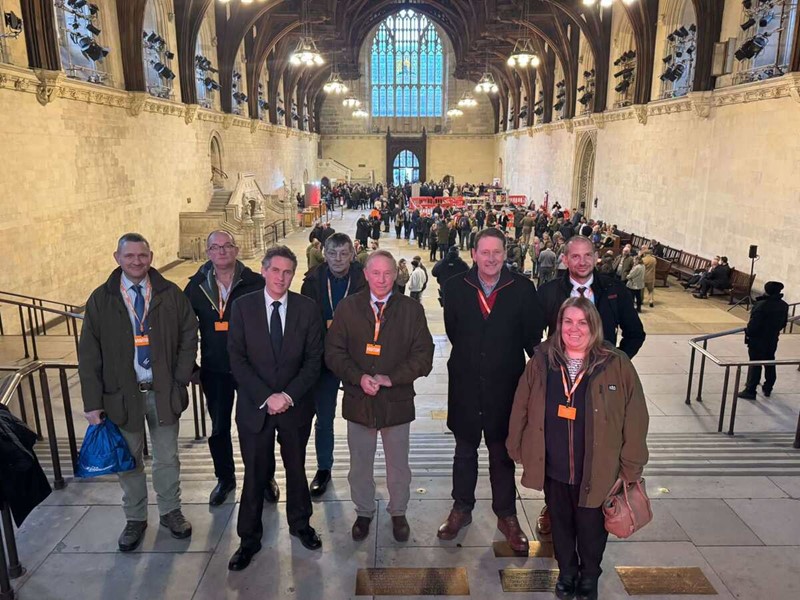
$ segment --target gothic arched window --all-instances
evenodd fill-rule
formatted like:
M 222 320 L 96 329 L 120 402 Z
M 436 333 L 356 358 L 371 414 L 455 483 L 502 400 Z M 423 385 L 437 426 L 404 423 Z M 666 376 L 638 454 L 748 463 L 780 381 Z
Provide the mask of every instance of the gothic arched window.
M 442 42 L 435 28 L 426 16 L 405 8 L 384 20 L 378 28 L 373 40 L 371 50 L 371 111 L 373 117 L 442 117 L 443 55 Z

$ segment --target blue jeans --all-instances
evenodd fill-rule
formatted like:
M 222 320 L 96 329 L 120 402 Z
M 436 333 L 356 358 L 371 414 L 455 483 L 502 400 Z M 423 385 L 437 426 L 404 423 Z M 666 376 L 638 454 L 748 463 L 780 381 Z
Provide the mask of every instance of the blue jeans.
M 315 433 L 315 446 L 317 458 L 317 470 L 331 470 L 333 465 L 334 433 L 333 426 L 337 403 L 337 397 L 340 381 L 330 370 L 324 369 L 314 388 L 313 392 L 316 410 Z

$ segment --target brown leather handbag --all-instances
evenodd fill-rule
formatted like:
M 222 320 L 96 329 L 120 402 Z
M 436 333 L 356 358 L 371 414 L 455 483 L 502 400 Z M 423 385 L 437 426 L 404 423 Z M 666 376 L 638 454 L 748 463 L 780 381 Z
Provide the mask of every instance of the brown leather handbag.
M 627 538 L 650 522 L 653 517 L 651 504 L 645 490 L 645 482 L 643 478 L 634 483 L 626 483 L 619 477 L 608 495 L 602 506 L 605 519 L 605 527 L 608 532 L 619 538 Z

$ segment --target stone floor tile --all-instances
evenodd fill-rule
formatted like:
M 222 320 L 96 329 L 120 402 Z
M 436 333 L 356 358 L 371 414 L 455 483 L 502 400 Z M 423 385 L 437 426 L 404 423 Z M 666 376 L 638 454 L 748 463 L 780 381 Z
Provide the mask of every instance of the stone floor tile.
M 161 552 L 166 553 L 199 552 L 209 552 L 215 548 L 231 516 L 233 505 L 229 504 L 218 507 L 211 507 L 199 505 L 184 505 L 182 509 L 185 516 L 192 524 L 193 533 L 191 537 L 183 540 L 174 539 L 166 527 L 160 526 L 158 512 L 155 506 L 148 511 L 148 526 L 144 539 L 136 552 Z M 121 507 L 101 506 L 93 506 L 80 522 L 63 541 L 60 551 L 66 553 L 91 553 L 114 552 L 118 549 L 117 540 L 125 525 L 124 515 Z
M 704 547 L 699 550 L 714 570 L 722 579 L 735 598 L 745 600 L 800 598 L 800 557 L 800 546 L 786 547 L 748 547 L 730 546 L 728 547 Z
M 727 503 L 745 523 L 766 545 L 776 546 L 797 544 L 800 539 L 800 500 L 792 499 L 727 499 Z
M 800 476 L 774 476 L 769 478 L 772 483 L 777 486 L 792 498 L 800 499 Z
M 762 545 L 762 542 L 732 510 L 722 499 L 666 499 L 661 501 L 694 544 L 698 546 L 733 545 Z
M 43 600 L 146 600 L 160 598 L 172 600 L 191 600 L 199 581 L 210 559 L 210 553 L 139 553 L 125 554 L 116 552 L 112 553 L 73 554 L 65 553 L 52 553 L 23 586 L 19 593 L 20 599 Z
M 784 498 L 787 494 L 767 477 L 751 476 L 730 476 L 716 477 L 694 476 L 653 475 L 647 477 L 647 491 L 650 498 L 680 499 L 725 498 Z
M 361 542 L 353 542 L 350 531 L 353 520 L 348 503 L 328 502 L 317 506 L 310 522 L 322 538 L 323 546 L 321 551 L 307 551 L 297 539 L 290 536 L 285 520 L 285 508 L 282 504 L 265 511 L 262 520 L 264 527 L 263 546 L 247 570 L 236 573 L 227 571 L 228 560 L 240 544 L 236 531 L 236 516 L 231 519 L 198 587 L 193 600 L 220 600 L 225 599 L 250 600 L 282 600 L 286 598 L 338 600 L 350 599 L 354 591 L 357 569 L 374 566 L 375 538 L 374 527 L 367 539 Z
M 648 524 L 628 538 L 618 541 L 623 541 L 627 543 L 642 542 L 661 542 L 690 541 L 689 537 L 676 520 L 664 504 L 664 500 L 652 500 L 651 503 L 653 514 L 653 520 Z M 613 536 L 610 539 L 617 541 Z

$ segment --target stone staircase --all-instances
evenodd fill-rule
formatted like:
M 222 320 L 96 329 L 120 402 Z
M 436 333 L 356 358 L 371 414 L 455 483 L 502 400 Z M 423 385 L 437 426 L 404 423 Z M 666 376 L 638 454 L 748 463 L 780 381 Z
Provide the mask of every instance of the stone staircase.
M 207 210 L 209 212 L 224 212 L 225 207 L 228 203 L 233 193 L 232 191 L 228 191 L 222 188 L 215 188 Z

